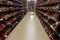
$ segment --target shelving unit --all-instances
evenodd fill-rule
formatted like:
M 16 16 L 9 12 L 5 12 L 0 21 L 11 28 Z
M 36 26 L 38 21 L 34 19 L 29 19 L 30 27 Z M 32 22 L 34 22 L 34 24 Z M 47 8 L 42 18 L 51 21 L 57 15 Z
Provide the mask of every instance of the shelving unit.
M 12 0 L 0 0 L 0 40 L 4 40 L 8 35 L 9 33 L 10 35 L 10 33 L 16 26 L 22 19 L 26 14 L 27 12 L 26 4 L 27 5 L 26 3 L 28 2 L 26 0 L 24 4 L 24 1 L 20 1 Z
M 51 40 L 60 40 L 60 0 L 37 0 L 36 11 L 36 13 L 38 17 L 40 20 L 40 21 L 42 24 L 47 33 Z

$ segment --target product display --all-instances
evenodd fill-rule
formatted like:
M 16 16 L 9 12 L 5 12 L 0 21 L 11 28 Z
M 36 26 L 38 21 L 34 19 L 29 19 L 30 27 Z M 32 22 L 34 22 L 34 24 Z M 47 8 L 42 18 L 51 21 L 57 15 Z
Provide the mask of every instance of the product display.
M 15 28 L 13 27 L 17 27 L 16 26 L 22 19 L 26 14 L 27 13 L 26 2 L 24 1 L 19 1 L 21 2 L 14 0 L 0 0 L 0 40 L 4 40 L 8 35 L 9 33 L 10 35 L 10 32 Z M 24 4 L 24 2 L 25 2 L 25 3 Z
M 60 40 L 60 1 L 58 0 L 43 0 L 43 2 L 39 0 L 37 0 L 36 10 L 36 14 L 40 20 L 40 21 L 42 24 L 44 28 L 51 40 Z

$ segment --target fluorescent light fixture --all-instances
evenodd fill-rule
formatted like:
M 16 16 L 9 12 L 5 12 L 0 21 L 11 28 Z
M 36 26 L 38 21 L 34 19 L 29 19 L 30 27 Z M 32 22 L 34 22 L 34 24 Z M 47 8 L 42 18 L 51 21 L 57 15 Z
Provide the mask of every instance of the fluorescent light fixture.
M 26 0 L 29 1 L 31 0 Z

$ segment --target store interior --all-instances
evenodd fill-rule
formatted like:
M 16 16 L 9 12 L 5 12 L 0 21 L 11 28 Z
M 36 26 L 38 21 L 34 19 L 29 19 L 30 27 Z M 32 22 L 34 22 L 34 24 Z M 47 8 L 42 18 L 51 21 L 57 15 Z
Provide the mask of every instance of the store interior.
M 60 25 L 60 10 L 59 12 L 60 8 L 60 0 L 0 0 L 0 40 L 60 40 L 60 27 L 59 29 Z

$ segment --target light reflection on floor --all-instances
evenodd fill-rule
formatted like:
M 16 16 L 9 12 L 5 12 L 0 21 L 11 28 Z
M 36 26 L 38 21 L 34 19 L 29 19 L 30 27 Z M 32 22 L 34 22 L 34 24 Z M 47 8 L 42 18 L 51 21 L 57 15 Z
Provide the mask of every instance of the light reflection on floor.
M 32 20 L 34 17 L 34 13 L 32 11 L 30 17 Z

